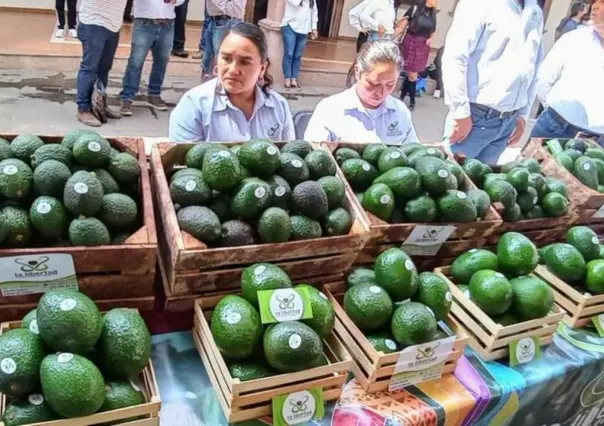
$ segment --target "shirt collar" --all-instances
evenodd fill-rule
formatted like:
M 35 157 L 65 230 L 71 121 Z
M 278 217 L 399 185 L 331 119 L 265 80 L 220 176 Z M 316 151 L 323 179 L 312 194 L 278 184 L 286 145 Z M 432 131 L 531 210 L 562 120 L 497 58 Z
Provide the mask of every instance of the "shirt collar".
M 235 110 L 239 110 L 239 108 L 235 107 L 230 101 L 224 88 L 220 83 L 217 77 L 214 84 L 215 101 L 214 104 L 214 111 L 223 111 L 229 108 Z M 275 105 L 273 98 L 265 93 L 260 86 L 256 85 L 255 89 L 256 95 L 256 100 L 254 108 L 254 112 L 265 106 L 273 109 Z
M 345 105 L 349 105 L 349 107 L 345 108 L 345 111 L 358 111 L 367 114 L 367 108 L 363 106 L 358 96 L 356 89 L 356 84 L 350 88 L 345 91 Z M 389 111 L 396 110 L 394 99 L 389 95 L 380 106 L 376 110 L 376 116 L 380 116 L 384 114 Z

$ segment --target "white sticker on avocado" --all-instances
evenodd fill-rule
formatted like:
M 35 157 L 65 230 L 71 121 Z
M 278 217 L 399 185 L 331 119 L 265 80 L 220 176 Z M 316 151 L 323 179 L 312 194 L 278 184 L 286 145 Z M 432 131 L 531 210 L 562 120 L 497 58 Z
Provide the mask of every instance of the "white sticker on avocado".
M 13 175 L 17 173 L 18 172 L 18 168 L 14 165 L 8 165 L 3 168 L 3 173 L 6 175 Z
M 476 253 L 474 252 L 479 251 L 475 248 L 472 249 L 468 251 L 471 253 Z
M 426 306 L 425 306 L 428 311 L 434 316 L 435 316 L 433 311 L 430 307 Z
M 326 300 L 328 300 L 327 296 L 323 293 L 321 292 L 319 292 L 320 297 L 321 297 Z
M 88 187 L 85 183 L 81 182 L 77 182 L 74 186 L 74 190 L 79 194 L 83 195 L 88 193 Z
M 101 151 L 101 145 L 97 142 L 93 141 L 88 143 L 88 147 L 89 151 L 93 152 L 97 152 Z
M 225 150 L 222 150 L 218 152 L 218 154 L 219 156 L 225 158 L 230 158 L 231 154 L 230 152 Z
M 36 319 L 35 319 L 30 322 L 29 327 L 28 327 L 30 331 L 31 332 L 35 334 L 39 335 L 39 329 L 38 324 Z
M 445 298 L 447 302 L 451 302 L 453 298 L 452 293 L 448 291 L 447 291 L 445 295 Z
M 266 271 L 267 267 L 264 265 L 260 265 L 255 268 L 254 273 L 256 275 L 260 275 L 264 273 Z
M 297 159 L 293 159 L 291 162 L 292 166 L 296 168 L 301 168 L 303 165 L 301 161 Z
M 140 392 L 140 388 L 137 384 L 132 381 L 130 381 L 130 384 L 134 390 L 135 389 L 138 392 Z
M 30 396 L 29 394 L 28 400 L 30 403 L 31 404 L 37 406 L 42 405 L 44 402 L 44 397 L 40 394 L 31 394 Z
M 365 171 L 370 171 L 371 168 L 370 165 L 365 163 L 365 164 L 362 165 L 362 169 Z
M 266 194 L 266 192 L 265 188 L 261 187 L 258 187 L 254 192 L 256 198 L 263 198 Z
M 583 166 L 583 167 L 585 171 L 589 171 L 591 169 L 591 165 L 589 163 L 585 163 Z
M 286 188 L 282 186 L 278 186 L 275 190 L 275 194 L 277 197 L 281 197 L 285 195 L 286 191 Z
M 599 241 L 597 237 L 595 236 L 593 237 L 592 238 L 592 243 L 595 244 L 599 244 Z
M 197 182 L 193 180 L 190 180 L 186 182 L 185 187 L 186 191 L 192 192 L 197 186 Z
M 38 204 L 36 209 L 39 214 L 46 214 L 50 212 L 51 211 L 51 207 L 49 203 L 44 201 Z
M 290 348 L 295 349 L 299 348 L 302 340 L 300 335 L 296 334 L 292 334 L 289 339 L 289 344 Z
M 57 357 L 57 362 L 60 363 L 66 363 L 70 361 L 74 358 L 74 355 L 70 353 L 60 353 Z
M 269 146 L 266 151 L 268 155 L 270 155 L 272 156 L 278 153 L 278 149 L 274 146 Z
M 431 148 L 427 149 L 427 154 L 432 155 L 433 155 L 437 152 L 436 151 L 434 148 Z
M 241 314 L 237 312 L 232 312 L 226 316 L 226 322 L 231 325 L 234 325 L 240 322 L 241 318 Z
M 74 309 L 77 305 L 77 301 L 72 298 L 68 298 L 63 300 L 60 304 L 60 309 L 63 311 L 70 311 Z
M 396 151 L 392 153 L 391 153 L 390 157 L 393 159 L 397 159 L 401 157 L 401 153 L 397 151 Z
M 374 286 L 370 286 L 369 291 L 374 294 L 379 294 L 381 292 L 381 288 L 377 286 L 373 285 Z
M 448 171 L 443 169 L 442 169 L 438 171 L 438 176 L 442 178 L 447 178 L 449 175 Z
M 392 198 L 388 195 L 383 195 L 382 197 L 381 195 L 380 202 L 382 204 L 386 204 L 390 203 L 391 199 Z
M 458 191 L 457 194 L 456 194 L 459 199 L 463 199 L 462 200 L 467 198 L 467 196 L 464 192 Z
M 505 276 L 501 273 L 497 272 L 496 274 L 495 272 L 495 276 L 499 278 L 505 278 Z
M 413 261 L 409 259 L 408 258 L 405 262 L 405 266 L 407 270 L 412 271 L 414 268 L 415 267 Z
M 385 339 L 384 343 L 388 349 L 392 350 L 392 351 L 396 350 L 396 346 L 395 342 L 390 339 Z
M 0 361 L 0 368 L 4 373 L 9 375 L 14 373 L 17 369 L 17 365 L 15 361 L 11 358 L 5 358 Z
M 583 296 L 587 297 L 591 297 L 592 295 L 589 293 L 587 292 L 583 294 L 585 295 Z
M 464 295 L 469 299 L 471 298 L 470 293 L 471 292 L 467 289 L 464 290 Z
M 537 204 L 538 200 L 538 197 L 537 196 L 533 198 L 533 204 Z

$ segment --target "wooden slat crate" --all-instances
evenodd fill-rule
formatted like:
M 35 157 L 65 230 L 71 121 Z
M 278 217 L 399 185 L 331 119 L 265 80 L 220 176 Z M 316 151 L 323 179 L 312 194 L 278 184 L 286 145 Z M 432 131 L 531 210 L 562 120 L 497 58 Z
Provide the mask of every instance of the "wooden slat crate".
M 242 382 L 230 375 L 228 368 L 212 336 L 209 323 L 213 309 L 223 296 L 210 297 L 212 298 L 197 299 L 195 303 L 195 324 L 193 333 L 195 342 L 208 375 L 217 395 L 221 407 L 229 424 L 253 419 L 272 414 L 272 398 L 278 396 L 309 389 L 322 388 L 325 401 L 335 400 L 339 398 L 346 382 L 351 363 L 350 357 L 342 344 L 334 333 L 324 341 L 325 353 L 330 361 L 329 365 L 293 373 L 283 374 L 261 379 Z
M 105 424 L 115 424 L 119 423 L 125 426 L 159 426 L 159 415 L 161 403 L 159 391 L 153 366 L 151 361 L 141 373 L 139 377 L 139 386 L 144 395 L 146 402 L 143 404 L 116 410 L 99 413 L 83 417 L 50 421 L 46 422 L 29 424 L 28 426 L 81 426 Z M 0 334 L 8 332 L 10 330 L 22 327 L 20 322 L 15 321 L 11 322 L 5 322 L 0 325 Z M 0 414 L 4 415 L 4 411 L 8 403 L 6 395 L 0 393 Z M 140 416 L 145 418 L 123 422 L 127 419 Z M 0 426 L 5 426 L 4 422 L 0 421 Z
M 465 330 L 469 338 L 469 345 L 485 360 L 495 360 L 503 358 L 509 355 L 508 345 L 513 342 L 526 337 L 538 337 L 542 346 L 550 344 L 559 322 L 563 319 L 565 313 L 555 302 L 551 312 L 546 317 L 522 322 L 508 326 L 503 326 L 496 323 L 471 300 L 451 281 L 450 272 L 450 267 L 436 268 L 435 273 L 446 280 L 453 295 L 454 301 L 451 310 L 451 314 L 454 318 Z
M 233 285 L 237 285 L 241 273 L 245 267 L 258 262 L 270 262 L 279 265 L 294 279 L 341 273 L 347 270 L 369 237 L 368 228 L 360 218 L 360 208 L 355 197 L 347 193 L 345 205 L 353 218 L 353 225 L 348 235 L 272 244 L 261 244 L 236 247 L 210 248 L 190 235 L 180 230 L 170 196 L 167 176 L 176 166 L 183 165 L 186 152 L 193 145 L 183 144 L 162 143 L 154 146 L 152 150 L 151 162 L 154 181 L 154 192 L 163 231 L 159 233 L 159 242 L 160 252 L 171 296 L 202 294 L 224 290 Z
M 539 265 L 534 273 L 548 283 L 554 291 L 556 303 L 560 305 L 566 312 L 564 318 L 564 322 L 569 326 L 573 328 L 580 328 L 592 324 L 592 318 L 604 313 L 604 295 L 592 295 L 587 292 L 582 293 L 559 278 L 554 274 L 545 266 Z
M 366 392 L 387 392 L 390 380 L 395 368 L 400 352 L 385 354 L 376 350 L 361 331 L 349 317 L 343 309 L 342 304 L 346 288 L 344 282 L 340 281 L 324 285 L 324 292 L 333 304 L 336 315 L 336 320 L 334 330 L 336 334 L 343 343 L 353 359 L 352 370 L 357 380 Z M 450 316 L 446 321 L 447 326 L 454 332 L 457 338 L 454 344 L 454 350 L 447 359 L 443 369 L 443 374 L 452 373 L 455 369 L 459 358 L 463 355 L 463 351 L 468 341 L 468 336 Z
M 121 305 L 141 309 L 140 299 L 152 300 L 154 293 L 154 285 L 157 251 L 157 240 L 148 163 L 145 154 L 143 140 L 139 138 L 128 137 L 108 138 L 112 146 L 121 152 L 129 152 L 137 156 L 141 170 L 141 176 L 139 182 L 139 190 L 141 197 L 139 204 L 142 226 L 122 245 L 86 247 L 56 247 L 12 249 L 0 249 L 0 257 L 27 255 L 66 253 L 72 256 L 80 290 L 96 301 L 105 301 L 109 307 L 112 301 L 119 300 Z M 5 321 L 15 320 L 21 318 L 16 313 L 25 310 L 17 308 L 21 305 L 36 304 L 42 294 L 23 296 L 0 296 L 0 320 Z M 45 143 L 61 143 L 62 136 L 40 136 Z M 18 135 L 12 134 L 0 134 L 1 137 L 10 141 Z M 134 301 L 132 305 L 127 305 L 130 300 Z

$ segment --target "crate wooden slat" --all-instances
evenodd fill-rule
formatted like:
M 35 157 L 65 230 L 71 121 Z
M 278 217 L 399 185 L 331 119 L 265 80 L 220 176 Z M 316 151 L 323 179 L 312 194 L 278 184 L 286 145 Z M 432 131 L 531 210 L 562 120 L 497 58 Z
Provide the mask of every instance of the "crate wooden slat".
M 228 421 L 234 423 L 257 418 L 272 414 L 272 397 L 299 391 L 320 387 L 323 391 L 325 401 L 338 399 L 346 382 L 351 360 L 345 348 L 334 333 L 324 341 L 325 353 L 330 361 L 329 365 L 319 367 L 294 373 L 282 374 L 261 379 L 242 382 L 230 376 L 227 366 L 212 336 L 209 323 L 212 311 L 223 295 L 206 298 L 197 299 L 195 303 L 195 324 L 193 333 L 195 342 L 201 358 L 218 398 L 222 410 Z
M 99 413 L 83 417 L 68 419 L 64 419 L 38 423 L 29 424 L 28 426 L 78 426 L 97 425 L 103 423 L 111 423 L 121 421 L 135 417 L 145 416 L 145 419 L 133 420 L 123 423 L 119 423 L 128 426 L 159 426 L 159 415 L 161 404 L 160 396 L 156 378 L 152 362 L 150 362 L 141 373 L 139 377 L 140 388 L 144 395 L 146 402 L 143 404 L 116 410 Z M 21 327 L 21 323 L 16 321 L 0 323 L 0 334 L 8 332 L 10 330 Z M 0 414 L 4 415 L 4 411 L 8 403 L 6 395 L 0 394 Z M 0 426 L 4 426 L 4 422 L 0 421 Z
M 366 392 L 387 392 L 390 380 L 400 353 L 385 354 L 376 350 L 361 331 L 348 316 L 341 305 L 346 289 L 344 282 L 340 281 L 324 285 L 324 292 L 333 304 L 336 315 L 335 332 L 351 355 L 353 360 L 352 370 L 357 380 Z M 459 358 L 463 355 L 463 351 L 468 341 L 467 335 L 452 318 L 448 318 L 445 323 L 455 334 L 457 338 L 454 343 L 454 349 L 447 359 L 442 374 L 452 373 L 455 369 Z
M 451 281 L 450 272 L 450 267 L 436 268 L 434 272 L 446 281 L 454 298 L 451 314 L 467 333 L 470 346 L 485 360 L 495 360 L 509 356 L 508 345 L 514 341 L 527 337 L 538 337 L 542 346 L 551 343 L 559 322 L 563 319 L 565 312 L 555 302 L 551 311 L 546 317 L 522 322 L 508 326 L 503 326 L 496 323 L 471 300 Z
M 161 220 L 160 251 L 169 285 L 172 295 L 189 295 L 193 293 L 203 293 L 223 289 L 225 284 L 232 283 L 234 277 L 238 278 L 244 268 L 256 262 L 270 262 L 285 265 L 285 270 L 291 275 L 302 274 L 308 276 L 330 275 L 347 270 L 369 237 L 368 228 L 359 217 L 359 208 L 355 197 L 347 194 L 344 205 L 353 217 L 353 225 L 348 235 L 272 244 L 260 244 L 237 247 L 211 248 L 179 229 L 177 218 L 170 197 L 167 176 L 177 166 L 183 165 L 185 154 L 192 145 L 164 143 L 155 145 L 152 150 L 151 159 L 155 198 Z
M 564 318 L 564 322 L 569 326 L 573 328 L 578 328 L 583 327 L 592 323 L 592 317 L 604 313 L 604 295 L 592 295 L 587 292 L 581 292 L 560 279 L 545 266 L 539 265 L 534 273 L 545 281 L 548 282 L 554 291 L 556 301 L 566 312 Z

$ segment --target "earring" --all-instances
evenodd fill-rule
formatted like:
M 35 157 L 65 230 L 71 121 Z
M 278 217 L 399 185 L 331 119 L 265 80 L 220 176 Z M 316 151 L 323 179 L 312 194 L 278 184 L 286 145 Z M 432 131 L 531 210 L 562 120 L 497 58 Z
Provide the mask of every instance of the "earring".
M 218 66 L 214 66 L 214 69 L 213 67 L 212 72 L 213 76 L 217 76 L 218 74 Z

